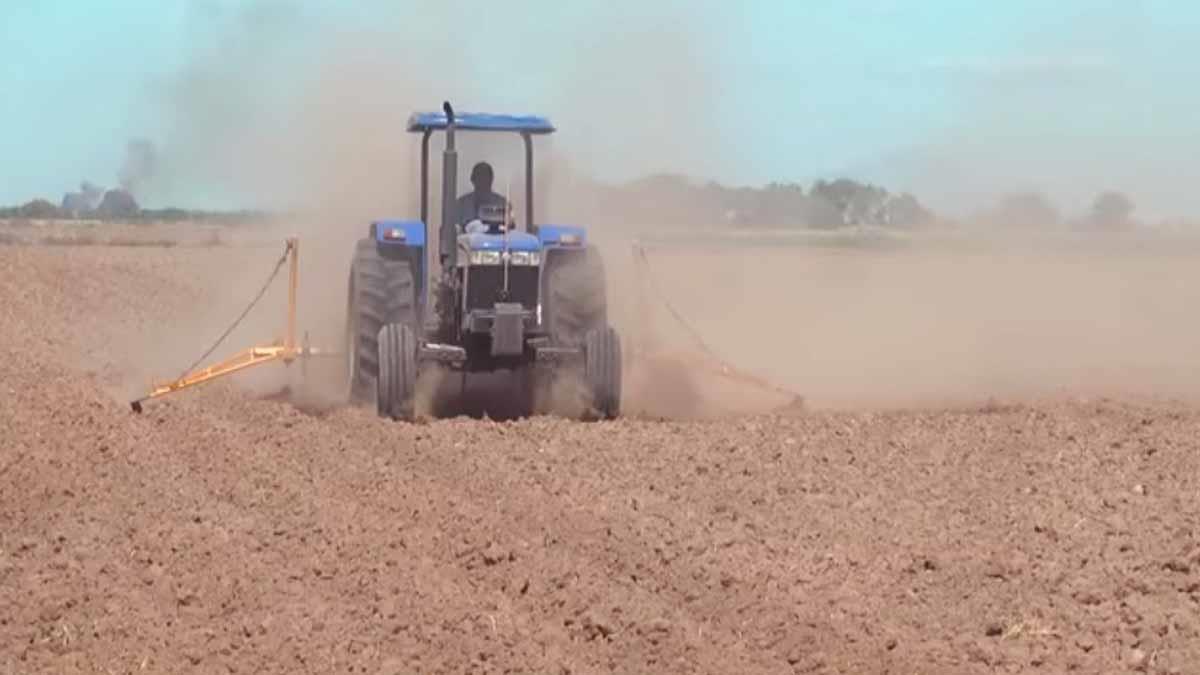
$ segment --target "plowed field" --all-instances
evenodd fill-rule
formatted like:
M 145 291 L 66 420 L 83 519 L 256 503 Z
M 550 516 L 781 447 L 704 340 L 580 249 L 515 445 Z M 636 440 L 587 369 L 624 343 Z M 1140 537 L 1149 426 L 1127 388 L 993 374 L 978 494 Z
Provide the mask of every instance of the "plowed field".
M 206 347 L 259 283 L 277 251 L 178 247 L 0 245 L 0 673 L 274 672 L 801 673 L 1200 673 L 1200 409 L 1186 402 L 1145 398 L 1143 380 L 1097 393 L 1043 390 L 1024 397 L 957 396 L 967 379 L 934 388 L 938 352 L 951 373 L 966 373 L 966 362 L 932 346 L 904 366 L 947 405 L 850 405 L 872 374 L 797 351 L 795 358 L 824 363 L 829 406 L 782 411 L 707 374 L 672 380 L 676 365 L 631 373 L 630 417 L 592 425 L 551 417 L 506 422 L 461 418 L 404 426 L 325 399 L 295 402 L 274 395 L 278 373 L 219 383 L 155 402 L 135 416 L 126 403 L 148 376 L 173 375 Z M 858 345 L 874 334 L 881 350 L 897 340 L 902 292 L 879 290 L 887 321 L 852 338 Z M 261 317 L 231 338 L 231 349 L 283 325 L 279 294 L 272 294 Z M 304 278 L 307 292 L 337 300 L 345 290 L 341 270 L 326 280 Z M 842 315 L 827 313 L 801 334 L 820 342 Z M 877 378 L 892 395 L 905 379 L 894 369 Z M 774 372 L 803 390 L 802 368 Z M 714 298 L 753 297 L 753 289 L 737 286 Z M 745 353 L 756 366 L 772 360 L 761 350 Z M 1000 357 L 990 375 L 1018 366 Z M 1007 332 L 1025 351 L 1036 341 Z M 1128 323 L 1099 319 L 1098 332 Z M 763 349 L 787 348 L 776 333 Z

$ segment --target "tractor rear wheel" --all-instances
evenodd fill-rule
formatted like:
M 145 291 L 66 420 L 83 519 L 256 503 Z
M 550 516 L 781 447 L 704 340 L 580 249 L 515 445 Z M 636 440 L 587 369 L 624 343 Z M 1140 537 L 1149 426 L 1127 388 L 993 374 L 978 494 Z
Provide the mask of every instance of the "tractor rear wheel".
M 607 324 L 607 295 L 605 269 L 599 253 L 592 246 L 582 251 L 557 250 L 550 253 L 547 261 L 544 309 L 550 336 L 556 344 L 566 347 L 582 347 L 588 332 Z
M 405 324 L 390 323 L 384 326 L 378 333 L 378 363 L 377 392 L 376 396 L 378 415 L 396 420 L 411 421 L 415 418 L 415 394 L 417 375 L 417 341 L 411 327 Z
M 372 239 L 363 239 L 357 245 L 350 275 L 346 335 L 347 364 L 351 401 L 357 403 L 368 402 L 375 382 L 380 374 L 380 337 L 382 329 L 389 324 L 406 325 L 415 336 L 418 323 L 416 309 L 416 293 L 413 270 L 410 261 L 403 259 L 393 260 L 382 257 Z
M 584 380 L 591 399 L 591 408 L 594 413 L 604 419 L 614 419 L 619 416 L 622 388 L 622 371 L 621 348 L 618 333 L 611 327 L 605 326 L 589 331 L 586 335 L 584 347 L 585 364 L 584 369 Z

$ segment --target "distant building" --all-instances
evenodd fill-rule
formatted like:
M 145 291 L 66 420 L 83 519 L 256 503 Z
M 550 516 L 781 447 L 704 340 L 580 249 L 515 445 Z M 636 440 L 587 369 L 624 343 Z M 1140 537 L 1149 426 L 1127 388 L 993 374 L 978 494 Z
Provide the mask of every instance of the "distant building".
M 140 207 L 131 193 L 122 189 L 113 189 L 106 192 L 96 210 L 101 217 L 134 217 L 140 212 Z
M 103 196 L 102 189 L 86 181 L 81 184 L 79 192 L 69 192 L 64 195 L 61 205 L 61 210 L 71 217 L 77 217 L 94 211 L 99 205 Z

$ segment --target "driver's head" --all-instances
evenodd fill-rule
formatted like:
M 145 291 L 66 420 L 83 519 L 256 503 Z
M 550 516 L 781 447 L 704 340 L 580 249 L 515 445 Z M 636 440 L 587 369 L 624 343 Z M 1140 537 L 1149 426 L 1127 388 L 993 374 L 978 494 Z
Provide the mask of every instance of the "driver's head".
M 477 192 L 487 192 L 491 190 L 494 178 L 493 170 L 490 164 L 486 162 L 480 162 L 474 165 L 469 179 Z

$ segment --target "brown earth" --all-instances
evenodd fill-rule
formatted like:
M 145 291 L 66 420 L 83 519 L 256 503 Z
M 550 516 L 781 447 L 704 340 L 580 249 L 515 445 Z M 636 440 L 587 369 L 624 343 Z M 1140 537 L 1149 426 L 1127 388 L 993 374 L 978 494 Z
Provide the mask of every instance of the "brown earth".
M 1188 404 L 1129 398 L 1030 397 L 1013 403 L 867 412 L 818 410 L 788 415 L 727 408 L 723 419 L 671 420 L 644 413 L 612 423 L 582 424 L 551 418 L 504 423 L 463 418 L 408 426 L 380 421 L 369 409 L 295 407 L 239 382 L 217 384 L 155 403 L 138 417 L 126 408 L 132 381 L 185 365 L 217 332 L 205 315 L 231 316 L 212 283 L 223 275 L 231 302 L 259 280 L 260 265 L 220 273 L 231 257 L 256 261 L 276 255 L 220 249 L 0 246 L 0 669 L 2 673 L 249 672 L 630 672 L 795 673 L 1196 672 L 1200 651 L 1200 411 Z M 669 367 L 634 384 L 633 412 L 710 390 Z

